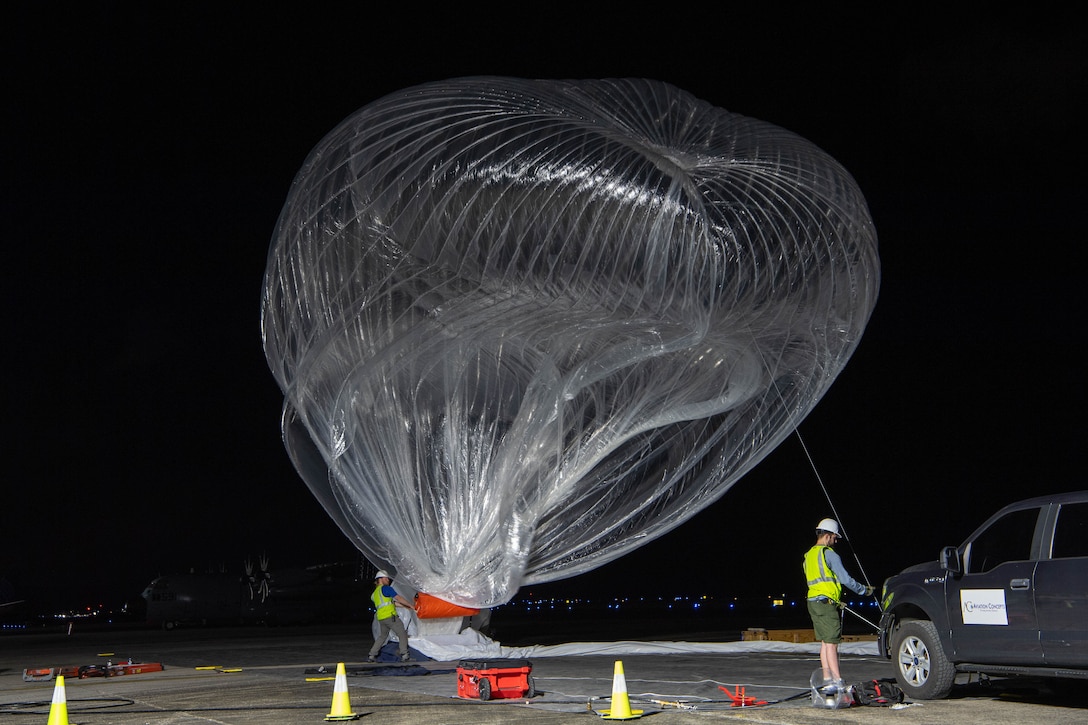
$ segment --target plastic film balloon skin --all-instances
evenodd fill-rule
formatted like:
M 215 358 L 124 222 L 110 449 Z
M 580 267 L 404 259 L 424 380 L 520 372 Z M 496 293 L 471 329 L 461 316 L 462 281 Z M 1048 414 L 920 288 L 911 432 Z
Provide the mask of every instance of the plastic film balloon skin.
M 822 397 L 856 347 L 876 301 L 879 279 L 877 240 L 865 200 L 846 170 L 814 145 L 781 128 L 714 107 L 668 84 L 647 80 L 549 81 L 485 77 L 433 83 L 396 92 L 354 113 L 315 148 L 294 181 L 270 246 L 261 319 L 267 360 L 285 395 L 282 434 L 295 467 L 341 529 L 374 564 L 395 569 L 399 580 L 459 605 L 485 608 L 507 602 L 522 585 L 561 579 L 592 570 L 673 529 L 717 499 L 786 437 Z

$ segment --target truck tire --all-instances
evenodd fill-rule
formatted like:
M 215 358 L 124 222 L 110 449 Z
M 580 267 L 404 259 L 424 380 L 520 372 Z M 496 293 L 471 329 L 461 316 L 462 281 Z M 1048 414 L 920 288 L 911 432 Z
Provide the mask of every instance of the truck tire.
M 936 627 L 929 620 L 905 620 L 900 623 L 892 635 L 891 648 L 896 677 L 906 696 L 916 700 L 933 700 L 945 698 L 951 691 L 956 673 L 955 667 L 945 654 Z

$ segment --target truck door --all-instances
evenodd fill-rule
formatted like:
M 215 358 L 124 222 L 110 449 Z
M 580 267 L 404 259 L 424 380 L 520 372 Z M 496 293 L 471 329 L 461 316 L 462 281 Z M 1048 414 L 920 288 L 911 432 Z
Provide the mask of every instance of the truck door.
M 964 547 L 964 574 L 957 578 L 948 578 L 947 603 L 957 661 L 1030 665 L 1043 663 L 1035 605 L 1035 572 L 1039 538 L 1040 507 L 1011 511 L 974 535 Z
M 1047 666 L 1084 666 L 1088 661 L 1088 502 L 1063 504 L 1058 507 L 1050 556 L 1043 556 L 1040 560 L 1035 579 L 1036 601 L 1042 647 Z

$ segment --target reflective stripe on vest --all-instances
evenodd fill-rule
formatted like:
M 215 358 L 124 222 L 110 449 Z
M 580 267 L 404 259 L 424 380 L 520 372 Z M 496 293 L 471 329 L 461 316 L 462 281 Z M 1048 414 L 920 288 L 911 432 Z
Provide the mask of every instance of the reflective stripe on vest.
M 842 595 L 842 587 L 834 573 L 826 564 L 825 551 L 831 547 L 817 545 L 812 547 L 804 556 L 804 570 L 808 586 L 807 598 L 828 597 L 837 603 L 841 601 Z
M 395 615 L 396 609 L 393 599 L 385 596 L 383 592 L 383 586 L 379 584 L 374 591 L 371 597 L 376 609 L 376 615 L 379 620 L 390 618 Z

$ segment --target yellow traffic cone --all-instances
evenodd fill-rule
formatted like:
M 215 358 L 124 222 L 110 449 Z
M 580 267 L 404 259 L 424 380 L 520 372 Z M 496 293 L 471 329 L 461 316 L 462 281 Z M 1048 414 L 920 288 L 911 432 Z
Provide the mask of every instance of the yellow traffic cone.
M 69 725 L 65 688 L 63 676 L 58 676 L 57 679 L 51 704 L 47 725 Z
M 333 698 L 330 713 L 325 717 L 325 721 L 342 721 L 358 719 L 359 716 L 351 711 L 350 700 L 346 678 L 346 672 L 344 663 L 338 663 L 335 677 Z
M 612 707 L 608 710 L 601 710 L 602 719 L 621 720 L 634 719 L 642 716 L 644 710 L 632 710 L 630 704 L 622 662 L 617 660 L 615 666 L 611 703 Z

